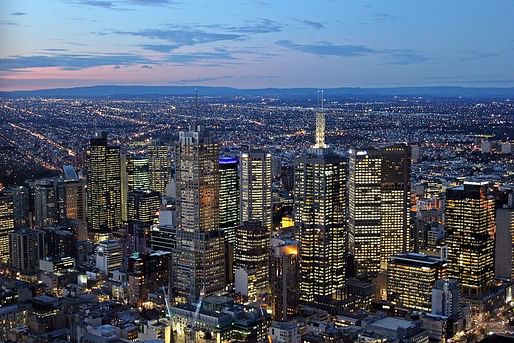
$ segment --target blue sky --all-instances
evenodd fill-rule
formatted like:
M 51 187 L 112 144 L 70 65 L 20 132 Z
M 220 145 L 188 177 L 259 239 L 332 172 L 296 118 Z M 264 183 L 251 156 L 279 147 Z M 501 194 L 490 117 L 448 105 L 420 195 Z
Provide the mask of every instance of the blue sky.
M 0 89 L 32 89 L 107 84 L 189 85 L 216 85 L 246 88 L 259 87 L 321 87 L 358 86 L 362 87 L 440 85 L 485 86 L 514 86 L 514 1 L 417 1 L 413 0 L 351 1 L 332 0 L 302 1 L 276 0 L 204 1 L 188 0 L 1 0 L 0 5 Z

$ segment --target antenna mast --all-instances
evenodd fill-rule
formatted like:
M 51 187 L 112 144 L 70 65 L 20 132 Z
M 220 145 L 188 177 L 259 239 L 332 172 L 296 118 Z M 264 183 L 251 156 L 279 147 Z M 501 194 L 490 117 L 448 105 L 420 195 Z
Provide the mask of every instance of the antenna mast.
M 321 90 L 321 106 L 316 113 L 316 124 L 315 139 L 315 143 L 314 148 L 320 149 L 324 149 L 328 147 L 325 143 L 325 122 L 324 105 L 324 101 L 323 90 Z M 318 89 L 318 107 L 319 105 L 319 95 L 320 91 Z

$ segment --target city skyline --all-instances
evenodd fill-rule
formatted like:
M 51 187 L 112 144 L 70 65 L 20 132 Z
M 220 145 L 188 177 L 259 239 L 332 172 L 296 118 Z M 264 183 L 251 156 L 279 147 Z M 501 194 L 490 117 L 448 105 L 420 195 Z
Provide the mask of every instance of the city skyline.
M 4 40 L 0 58 L 0 90 L 38 89 L 106 84 L 133 85 L 201 85 L 246 88 L 279 87 L 328 87 L 359 86 L 363 87 L 440 85 L 481 86 L 513 86 L 512 63 L 514 52 L 514 31 L 509 15 L 514 9 L 514 3 L 499 0 L 493 7 L 477 1 L 463 3 L 430 2 L 413 4 L 406 1 L 386 3 L 376 1 L 358 2 L 324 1 L 315 4 L 305 3 L 253 1 L 237 2 L 221 1 L 214 4 L 203 1 L 182 2 L 167 0 L 73 0 L 65 1 L 45 0 L 24 2 L 6 1 L 1 4 L 0 27 Z

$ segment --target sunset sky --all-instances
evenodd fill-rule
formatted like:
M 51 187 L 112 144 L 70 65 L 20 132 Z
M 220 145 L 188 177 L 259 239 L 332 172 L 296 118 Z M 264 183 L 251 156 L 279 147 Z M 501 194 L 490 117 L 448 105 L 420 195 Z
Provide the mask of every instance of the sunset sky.
M 109 84 L 178 85 L 232 86 L 242 88 L 281 87 L 358 87 L 439 85 L 484 86 L 514 86 L 514 1 L 415 1 L 411 0 L 351 1 L 334 0 L 312 1 L 265 0 L 257 1 L 89 0 L 0 0 L 0 90 L 33 89 Z

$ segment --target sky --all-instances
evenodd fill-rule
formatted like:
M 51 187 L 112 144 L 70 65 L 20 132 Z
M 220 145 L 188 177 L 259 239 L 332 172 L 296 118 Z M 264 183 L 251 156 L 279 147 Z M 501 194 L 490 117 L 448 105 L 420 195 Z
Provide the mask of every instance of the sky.
M 38 89 L 98 85 L 192 85 L 229 86 L 241 88 L 286 87 L 379 87 L 451 85 L 482 87 L 514 87 L 514 1 L 510 0 L 433 0 L 429 1 L 413 0 L 318 0 L 314 1 L 294 0 L 207 0 L 0 0 L 0 90 Z

